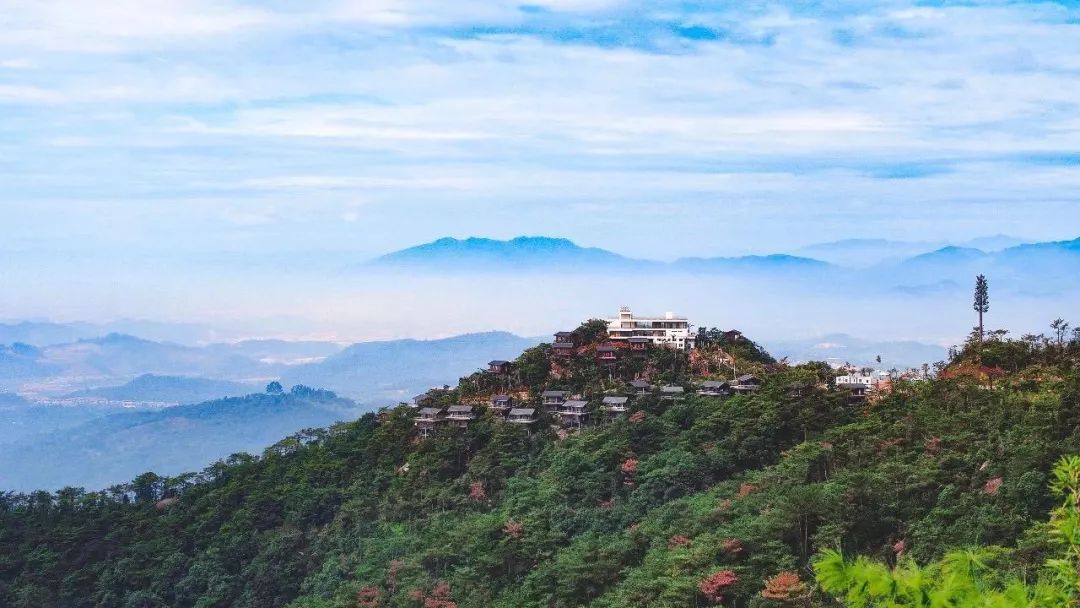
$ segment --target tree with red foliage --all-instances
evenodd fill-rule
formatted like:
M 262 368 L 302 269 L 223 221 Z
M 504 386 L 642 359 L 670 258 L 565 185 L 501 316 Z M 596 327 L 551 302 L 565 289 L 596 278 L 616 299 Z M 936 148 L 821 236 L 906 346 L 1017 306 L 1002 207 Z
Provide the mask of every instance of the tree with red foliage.
M 356 596 L 357 600 L 356 604 L 357 608 L 377 608 L 380 606 L 379 589 L 372 586 L 364 586 L 358 591 Z
M 392 594 L 396 592 L 397 577 L 400 571 L 404 566 L 404 562 L 395 558 L 389 564 L 387 575 L 387 590 Z
M 719 604 L 724 600 L 723 594 L 739 580 L 737 576 L 732 570 L 720 570 L 705 578 L 700 581 L 698 586 L 700 591 L 710 603 Z
M 675 549 L 686 545 L 690 543 L 690 539 L 686 536 L 679 534 L 681 535 L 675 535 L 669 538 L 667 545 L 669 549 Z
M 635 476 L 638 466 L 638 460 L 634 458 L 628 458 L 621 464 L 620 469 L 624 477 L 624 484 L 627 486 L 634 486 Z
M 510 519 L 504 524 L 503 533 L 510 538 L 518 539 L 522 537 L 524 532 L 524 525 L 512 519 Z
M 742 542 L 736 538 L 731 538 L 724 540 L 721 544 L 721 548 L 724 553 L 732 557 L 737 556 L 743 552 L 744 548 Z
M 424 608 L 457 608 L 457 604 L 451 599 L 451 590 L 449 584 L 444 581 L 439 581 L 424 600 Z
M 630 423 L 635 424 L 639 424 L 643 422 L 646 417 L 646 413 L 642 410 L 638 410 L 631 415 L 628 419 Z
M 790 571 L 784 571 L 772 577 L 766 581 L 765 587 L 761 592 L 762 597 L 787 603 L 793 603 L 803 601 L 807 598 L 808 586 L 802 581 L 797 573 Z
M 986 482 L 984 488 L 984 492 L 989 495 L 996 495 L 998 492 L 1004 480 L 1000 477 L 995 477 Z
M 477 481 L 470 484 L 470 491 L 469 496 L 474 502 L 481 503 L 487 502 L 488 498 L 482 482 Z

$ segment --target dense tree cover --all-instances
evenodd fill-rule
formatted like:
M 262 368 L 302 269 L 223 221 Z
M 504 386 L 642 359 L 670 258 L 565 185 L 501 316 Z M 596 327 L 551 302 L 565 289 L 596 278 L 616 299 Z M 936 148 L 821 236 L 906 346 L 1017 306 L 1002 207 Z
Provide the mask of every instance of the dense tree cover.
M 416 441 L 411 408 L 397 407 L 328 429 L 297 433 L 256 456 L 239 454 L 195 474 L 164 479 L 150 473 L 105 492 L 64 491 L 0 496 L 0 605 L 18 607 L 156 606 L 337 608 L 382 606 L 449 607 L 704 606 L 772 607 L 832 605 L 813 583 L 813 557 L 825 549 L 870 557 L 891 567 L 900 555 L 925 564 L 957 548 L 985 545 L 1011 546 L 1002 567 L 1020 576 L 1035 573 L 1056 548 L 1041 522 L 1055 503 L 1048 473 L 1061 456 L 1080 452 L 1080 378 L 1073 363 L 1074 345 L 1064 343 L 1000 378 L 993 388 L 961 373 L 926 382 L 896 381 L 892 394 L 864 403 L 822 382 L 823 367 L 771 365 L 760 392 L 723 399 L 692 396 L 669 402 L 652 395 L 633 400 L 630 416 L 559 438 L 545 427 L 529 434 L 488 414 L 466 430 L 445 429 L 428 441 Z M 447 402 L 509 387 L 534 403 L 544 387 L 567 387 L 594 401 L 621 381 L 611 370 L 590 366 L 586 345 L 576 368 L 552 378 L 547 346 L 530 350 L 515 362 L 516 379 L 472 377 L 430 398 Z M 652 351 L 643 365 L 652 373 L 688 380 L 684 359 Z
M 817 579 L 825 591 L 834 594 L 847 605 L 862 608 L 868 607 L 893 608 L 904 606 L 915 608 L 1065 608 L 1075 604 L 1080 581 L 1080 457 L 1073 456 L 1061 460 L 1055 468 L 1052 489 L 1063 501 L 1053 511 L 1049 526 L 1051 537 L 1056 543 L 1056 557 L 1048 559 L 1035 582 L 1026 581 L 1008 568 L 994 568 L 1009 555 L 1009 550 L 998 547 L 952 551 L 939 562 L 923 567 L 903 556 L 895 568 L 863 558 L 847 561 L 838 551 L 826 550 L 814 564 Z

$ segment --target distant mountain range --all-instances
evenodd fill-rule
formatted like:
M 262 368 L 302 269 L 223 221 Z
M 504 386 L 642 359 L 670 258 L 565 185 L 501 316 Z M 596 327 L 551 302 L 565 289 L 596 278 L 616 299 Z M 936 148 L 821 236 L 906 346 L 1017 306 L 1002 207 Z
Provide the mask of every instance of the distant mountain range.
M 164 341 L 190 345 L 222 340 L 228 338 L 208 326 L 188 323 L 172 323 L 142 320 L 121 320 L 104 323 L 75 322 L 61 323 L 46 321 L 21 320 L 12 322 L 0 322 L 0 344 L 22 343 L 37 346 L 44 346 L 72 342 L 82 339 L 95 338 L 113 333 L 120 334 L 137 335 L 149 340 Z
M 345 395 L 364 395 L 368 401 L 387 402 L 408 401 L 416 394 L 434 386 L 454 383 L 459 377 L 469 374 L 493 359 L 508 359 L 539 342 L 539 338 L 525 338 L 504 332 L 485 332 L 434 340 L 403 340 L 357 343 L 319 363 L 296 366 L 284 371 L 283 377 L 287 384 L 296 383 L 327 388 Z
M 248 396 L 148 411 L 131 411 L 96 417 L 71 425 L 71 419 L 44 431 L 0 443 L 0 487 L 5 490 L 56 489 L 67 485 L 101 488 L 150 470 L 166 475 L 199 470 L 216 460 L 240 452 L 258 453 L 271 444 L 302 429 L 328 426 L 336 421 L 353 419 L 364 411 L 351 401 L 325 396 L 252 394 Z M 47 412 L 62 410 L 78 412 L 94 408 L 63 408 L 34 406 Z M 4 422 L 4 412 L 0 410 L 0 422 Z
M 840 266 L 863 268 L 890 262 L 898 262 L 911 257 L 952 246 L 977 249 L 989 252 L 997 251 L 1022 244 L 1024 240 L 1014 237 L 1000 234 L 956 243 L 921 241 L 900 241 L 884 239 L 848 239 L 812 245 L 798 249 L 794 253 L 825 261 Z
M 245 395 L 262 388 L 251 385 L 224 380 L 179 376 L 162 376 L 151 374 L 143 374 L 123 385 L 85 389 L 71 393 L 65 397 L 71 399 L 96 399 L 105 401 L 153 403 L 171 405 L 196 403 L 233 396 Z
M 414 393 L 439 384 L 452 383 L 492 358 L 511 356 L 540 341 L 503 332 L 488 332 L 435 340 L 399 340 L 357 343 L 347 348 L 332 342 L 264 340 L 194 347 L 153 341 L 127 335 L 116 334 L 41 347 L 22 344 L 0 345 L 0 390 L 25 393 L 35 400 L 53 403 L 130 402 L 152 405 L 192 403 L 257 391 L 276 378 L 290 385 L 299 383 L 333 390 L 367 405 L 384 405 L 411 398 Z
M 697 258 L 683 258 L 670 263 L 626 257 L 603 249 L 580 246 L 565 238 L 535 237 L 519 237 L 506 241 L 474 237 L 461 240 L 449 237 L 384 255 L 367 264 L 364 268 L 408 268 L 413 270 L 482 272 L 556 271 L 562 273 L 614 272 L 622 271 L 645 272 L 763 272 L 797 270 L 804 271 L 828 268 L 829 264 L 818 260 L 783 254 L 756 256 Z
M 872 288 L 884 293 L 916 294 L 942 291 L 949 281 L 965 287 L 977 273 L 990 275 L 998 286 L 1021 292 L 1041 293 L 1049 289 L 1076 289 L 1078 285 L 1069 279 L 1080 273 L 1080 240 L 1019 244 L 1016 238 L 999 235 L 971 241 L 964 245 L 942 245 L 867 239 L 820 244 L 799 251 L 817 254 L 827 259 L 781 254 L 702 258 L 683 258 L 670 262 L 630 258 L 602 249 L 581 247 L 566 239 L 542 237 L 520 237 L 506 241 L 478 238 L 458 239 L 446 238 L 382 256 L 363 266 L 368 270 L 405 269 L 415 272 L 474 274 L 492 273 L 556 273 L 560 275 L 626 273 L 693 276 L 713 274 L 748 278 L 821 281 L 825 279 L 864 291 Z
M 259 451 L 270 443 L 306 427 L 321 427 L 343 419 L 350 419 L 377 406 L 399 403 L 433 386 L 451 384 L 495 358 L 510 358 L 540 341 L 503 332 L 489 332 L 436 340 L 404 340 L 358 343 L 342 350 L 336 343 L 263 341 L 191 347 L 116 334 L 43 347 L 20 345 L 0 346 L 0 385 L 23 389 L 33 401 L 8 391 L 0 396 L 0 490 L 61 486 L 70 483 L 95 487 L 151 469 L 163 473 L 191 470 L 238 451 Z M 231 397 L 261 392 L 268 381 L 279 378 L 287 388 L 297 384 L 334 390 L 357 400 L 304 395 Z

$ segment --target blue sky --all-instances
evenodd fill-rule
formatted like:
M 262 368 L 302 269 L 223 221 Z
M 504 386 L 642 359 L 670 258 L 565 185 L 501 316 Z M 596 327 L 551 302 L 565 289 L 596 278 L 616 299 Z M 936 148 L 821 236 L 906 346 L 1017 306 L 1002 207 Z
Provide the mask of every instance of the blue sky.
M 198 276 L 206 257 L 229 251 L 254 265 L 267 254 L 293 254 L 327 267 L 443 236 L 552 234 L 636 256 L 663 258 L 790 250 L 814 242 L 857 237 L 938 240 L 1007 233 L 1030 239 L 1076 238 L 1080 226 L 1080 6 L 1075 2 L 820 2 L 764 3 L 595 0 L 314 0 L 309 2 L 201 0 L 0 0 L 0 245 L 9 277 L 36 273 L 90 283 L 165 265 L 177 276 Z M 27 307 L 51 294 L 43 282 Z

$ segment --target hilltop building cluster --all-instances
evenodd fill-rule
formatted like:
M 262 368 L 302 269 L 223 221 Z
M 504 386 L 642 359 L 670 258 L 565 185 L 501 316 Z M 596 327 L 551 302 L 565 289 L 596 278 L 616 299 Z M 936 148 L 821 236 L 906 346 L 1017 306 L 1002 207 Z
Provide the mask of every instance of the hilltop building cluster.
M 753 394 L 764 387 L 764 378 L 746 369 L 769 371 L 776 362 L 736 330 L 721 331 L 715 329 L 692 334 L 689 319 L 669 313 L 655 317 L 637 317 L 629 307 L 622 307 L 614 318 L 586 322 L 576 330 L 556 332 L 550 345 L 541 345 L 530 358 L 524 357 L 515 361 L 491 360 L 485 370 L 462 380 L 472 387 L 467 393 L 439 388 L 413 399 L 419 409 L 414 422 L 419 438 L 428 438 L 444 427 L 464 429 L 481 418 L 485 410 L 497 420 L 524 426 L 531 433 L 541 422 L 569 430 L 610 422 L 650 402 L 655 405 L 681 400 L 691 393 L 700 397 L 719 398 Z M 884 373 L 853 369 L 835 377 L 835 382 L 793 383 L 785 387 L 789 395 L 800 397 L 812 388 L 845 390 L 853 403 L 891 391 L 891 377 Z M 539 378 L 535 367 L 524 370 L 529 364 L 542 365 Z M 447 405 L 449 399 L 470 402 Z M 581 391 L 583 381 L 594 388 Z M 657 370 L 663 360 L 667 368 Z M 526 382 L 527 372 L 534 380 Z

